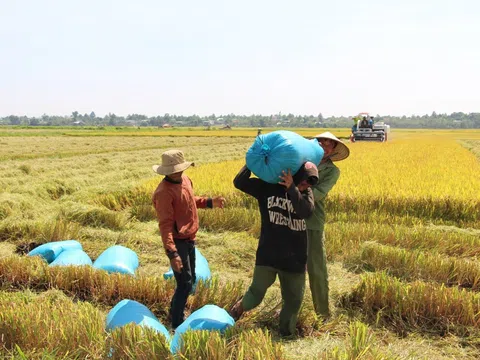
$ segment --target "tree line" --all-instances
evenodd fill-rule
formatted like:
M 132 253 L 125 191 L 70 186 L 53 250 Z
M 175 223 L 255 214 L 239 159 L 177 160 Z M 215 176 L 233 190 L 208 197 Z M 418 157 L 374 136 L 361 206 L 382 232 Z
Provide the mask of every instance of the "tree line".
M 271 127 L 343 128 L 352 126 L 354 116 L 338 116 L 325 117 L 320 113 L 316 115 L 299 115 L 278 113 L 274 115 L 238 115 L 234 114 L 201 116 L 195 115 L 190 116 L 165 114 L 150 117 L 142 114 L 130 114 L 126 116 L 120 116 L 110 113 L 102 117 L 96 116 L 95 112 L 81 114 L 74 110 L 71 115 L 65 116 L 49 115 L 45 114 L 40 117 L 33 117 L 10 115 L 0 119 L 0 125 L 45 126 L 153 126 L 161 127 L 165 126 L 180 127 L 184 126 L 193 127 L 197 126 L 236 127 L 256 127 L 260 128 Z M 405 116 L 373 115 L 375 122 L 382 121 L 388 124 L 393 128 L 433 128 L 456 129 L 480 128 L 480 113 L 470 113 L 456 112 L 449 114 L 438 114 L 432 111 L 432 114 Z

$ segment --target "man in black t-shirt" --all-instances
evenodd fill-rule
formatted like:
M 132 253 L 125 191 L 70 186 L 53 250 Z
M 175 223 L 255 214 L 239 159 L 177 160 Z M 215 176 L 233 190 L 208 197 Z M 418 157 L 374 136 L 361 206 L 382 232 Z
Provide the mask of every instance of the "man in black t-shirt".
M 283 306 L 280 315 L 280 333 L 284 336 L 295 335 L 295 328 L 305 289 L 305 275 L 307 259 L 307 233 L 305 220 L 314 212 L 314 200 L 312 191 L 310 187 L 318 182 L 318 171 L 316 166 L 312 163 L 306 161 L 293 177 L 290 171 L 284 172 L 279 184 L 271 184 L 257 178 L 251 178 L 251 171 L 245 165 L 234 179 L 234 187 L 254 197 L 258 200 L 261 217 L 261 232 L 257 250 L 254 273 L 252 283 L 243 298 L 232 307 L 231 314 L 237 320 L 244 312 L 252 309 L 259 305 L 263 299 L 267 290 L 275 281 L 278 274 L 280 282 Z

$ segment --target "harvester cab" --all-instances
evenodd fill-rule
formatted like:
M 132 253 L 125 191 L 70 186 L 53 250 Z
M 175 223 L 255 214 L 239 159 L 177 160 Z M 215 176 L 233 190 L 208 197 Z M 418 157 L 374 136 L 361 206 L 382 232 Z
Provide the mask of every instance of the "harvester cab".
M 350 137 L 350 142 L 363 141 L 376 141 L 383 142 L 387 141 L 388 135 L 390 132 L 390 125 L 388 125 L 383 122 L 375 122 L 374 117 L 369 115 L 369 113 L 363 112 L 353 118 L 354 124 L 352 127 L 352 133 Z

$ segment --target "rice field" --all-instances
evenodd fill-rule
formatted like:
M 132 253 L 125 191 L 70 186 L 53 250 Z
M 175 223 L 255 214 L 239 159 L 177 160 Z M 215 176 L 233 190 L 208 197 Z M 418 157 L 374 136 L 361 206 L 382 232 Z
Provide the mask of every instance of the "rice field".
M 201 229 L 198 235 L 198 246 L 209 262 L 214 278 L 210 284 L 200 285 L 195 296 L 190 297 L 187 306 L 189 312 L 211 302 L 228 309 L 245 290 L 252 276 L 260 222 L 256 202 L 233 188 L 233 178 L 244 163 L 245 153 L 252 143 L 258 129 L 209 130 L 203 129 L 112 128 L 98 129 L 48 128 L 38 129 L 0 128 L 0 353 L 2 358 L 41 359 L 103 359 L 114 353 L 114 357 L 125 359 L 170 358 L 161 336 L 131 326 L 110 334 L 105 332 L 105 315 L 120 299 L 129 298 L 146 304 L 164 324 L 175 283 L 162 279 L 169 263 L 163 252 L 150 196 L 161 179 L 150 167 L 160 162 L 162 151 L 179 148 L 197 165 L 187 171 L 197 195 L 223 195 L 227 200 L 226 209 L 199 210 Z M 284 341 L 277 332 L 280 297 L 278 284 L 270 289 L 263 304 L 239 322 L 228 334 L 189 333 L 180 358 L 195 359 L 474 359 L 480 358 L 480 267 L 480 131 L 468 130 L 393 130 L 388 143 L 350 143 L 351 156 L 338 164 L 342 176 L 327 198 L 326 242 L 331 294 L 332 317 L 326 321 L 316 319 L 308 289 L 298 323 L 299 337 Z M 105 249 L 114 244 L 124 245 L 138 252 L 140 263 L 137 277 L 114 276 L 80 268 L 51 268 L 37 259 L 23 255 L 39 243 L 76 238 L 93 261 Z M 297 129 L 303 136 L 312 136 L 326 129 Z M 341 137 L 348 137 L 348 129 L 327 129 Z

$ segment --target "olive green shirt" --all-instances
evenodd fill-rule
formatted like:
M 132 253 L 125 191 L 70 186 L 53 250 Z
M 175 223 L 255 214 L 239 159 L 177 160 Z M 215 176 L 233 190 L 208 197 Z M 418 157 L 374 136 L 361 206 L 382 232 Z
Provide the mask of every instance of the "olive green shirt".
M 314 230 L 322 230 L 323 232 L 325 221 L 325 199 L 328 193 L 336 183 L 340 175 L 340 170 L 331 160 L 327 160 L 325 163 L 321 163 L 318 167 L 319 178 L 317 184 L 312 187 L 313 193 L 314 194 L 315 208 L 312 216 L 306 219 L 307 229 Z

